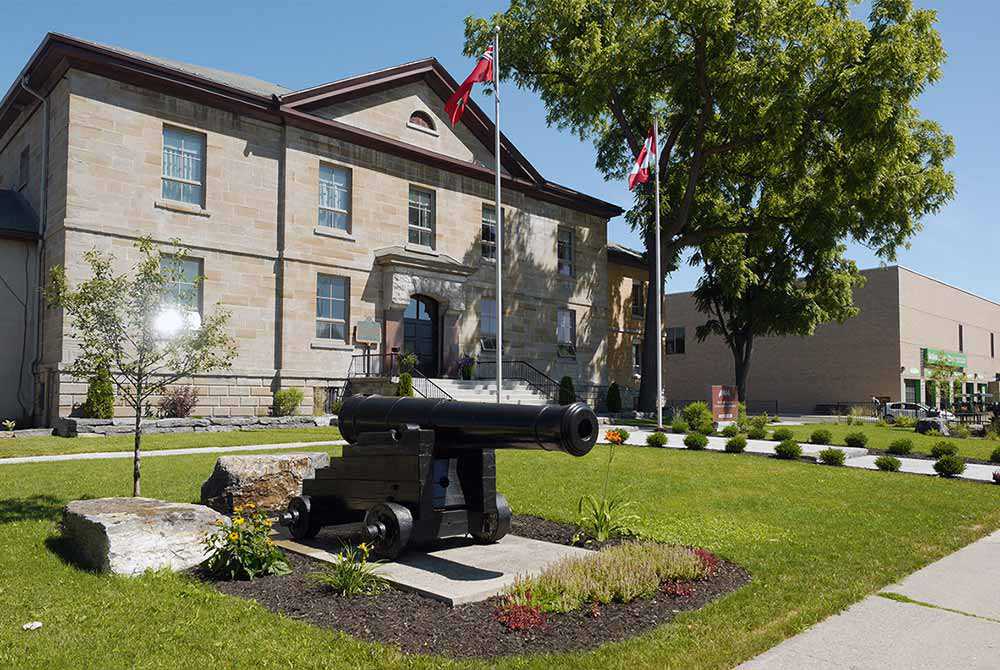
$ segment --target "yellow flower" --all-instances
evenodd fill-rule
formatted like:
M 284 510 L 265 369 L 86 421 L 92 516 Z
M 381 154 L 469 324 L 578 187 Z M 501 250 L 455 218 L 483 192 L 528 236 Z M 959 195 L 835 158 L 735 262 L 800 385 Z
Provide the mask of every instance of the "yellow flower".
M 270 519 L 265 519 L 264 524 L 265 526 L 269 528 L 272 527 L 273 523 L 274 522 Z
M 243 517 L 237 516 L 233 521 L 233 525 L 238 526 L 242 525 L 245 523 L 245 519 Z
M 239 539 L 239 534 L 235 532 L 231 532 L 233 533 L 230 533 L 229 538 L 230 540 L 235 541 Z

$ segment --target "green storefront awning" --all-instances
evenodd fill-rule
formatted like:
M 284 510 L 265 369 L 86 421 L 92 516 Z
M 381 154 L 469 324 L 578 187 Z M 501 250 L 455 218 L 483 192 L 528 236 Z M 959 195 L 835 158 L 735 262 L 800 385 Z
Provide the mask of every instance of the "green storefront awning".
M 923 361 L 925 365 L 932 365 L 964 369 L 967 365 L 967 357 L 964 353 L 928 348 L 922 349 L 923 355 Z

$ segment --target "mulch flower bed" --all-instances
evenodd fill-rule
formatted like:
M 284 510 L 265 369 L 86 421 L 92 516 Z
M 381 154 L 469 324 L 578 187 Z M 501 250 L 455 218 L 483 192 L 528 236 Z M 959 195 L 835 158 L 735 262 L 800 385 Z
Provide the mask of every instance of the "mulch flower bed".
M 344 632 L 362 640 L 395 646 L 407 653 L 423 653 L 456 657 L 489 657 L 518 654 L 585 650 L 632 637 L 672 620 L 679 612 L 694 610 L 744 585 L 751 577 L 740 567 L 720 559 L 715 573 L 706 579 L 667 583 L 655 598 L 590 607 L 581 611 L 546 615 L 543 627 L 526 630 L 511 630 L 496 618 L 501 598 L 455 607 L 418 595 L 393 589 L 374 597 L 342 597 L 332 594 L 308 576 L 323 567 L 321 563 L 288 552 L 291 574 L 238 582 L 212 582 L 220 592 L 254 600 L 273 611 L 320 626 Z M 531 516 L 515 516 L 511 532 L 521 536 L 570 545 L 575 527 Z

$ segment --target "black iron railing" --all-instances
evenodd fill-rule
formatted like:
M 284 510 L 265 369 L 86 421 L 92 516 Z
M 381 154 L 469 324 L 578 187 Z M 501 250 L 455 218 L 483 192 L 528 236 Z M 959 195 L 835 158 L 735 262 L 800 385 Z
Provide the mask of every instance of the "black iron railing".
M 526 361 L 504 359 L 502 363 L 501 372 L 504 380 L 510 380 L 523 381 L 532 389 L 544 397 L 549 403 L 558 403 L 559 395 L 559 383 Z M 479 361 L 476 366 L 476 378 L 485 380 L 496 379 L 497 361 Z
M 446 399 L 454 399 L 451 395 L 435 383 L 415 367 L 400 361 L 401 355 L 395 352 L 373 353 L 354 355 L 349 366 L 347 374 L 348 379 L 382 377 L 390 379 L 398 377 L 401 371 L 409 371 L 413 380 L 413 389 L 415 393 L 425 398 Z

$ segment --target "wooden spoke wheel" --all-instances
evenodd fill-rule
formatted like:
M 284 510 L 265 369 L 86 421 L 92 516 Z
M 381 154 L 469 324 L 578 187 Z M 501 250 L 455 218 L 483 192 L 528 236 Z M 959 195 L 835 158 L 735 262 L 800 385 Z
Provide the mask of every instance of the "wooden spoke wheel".
M 395 503 L 385 502 L 374 506 L 367 511 L 364 520 L 365 526 L 374 526 L 378 528 L 378 537 L 375 541 L 374 554 L 383 559 L 394 559 L 407 547 L 413 528 L 413 520 L 412 515 L 406 507 Z
M 481 518 L 481 528 L 471 533 L 476 542 L 484 544 L 495 543 L 511 531 L 512 512 L 506 497 L 497 492 L 496 499 L 497 514 L 484 514 Z

